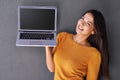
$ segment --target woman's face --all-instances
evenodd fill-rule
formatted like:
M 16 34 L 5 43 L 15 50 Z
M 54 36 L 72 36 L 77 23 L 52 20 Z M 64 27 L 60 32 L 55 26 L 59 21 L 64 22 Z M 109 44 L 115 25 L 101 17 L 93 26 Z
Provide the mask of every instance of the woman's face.
M 82 18 L 78 20 L 77 27 L 76 25 L 76 30 L 77 34 L 83 35 L 86 36 L 91 36 L 89 35 L 94 34 L 94 22 L 93 15 L 91 13 L 87 13 L 83 16 L 82 17 Z

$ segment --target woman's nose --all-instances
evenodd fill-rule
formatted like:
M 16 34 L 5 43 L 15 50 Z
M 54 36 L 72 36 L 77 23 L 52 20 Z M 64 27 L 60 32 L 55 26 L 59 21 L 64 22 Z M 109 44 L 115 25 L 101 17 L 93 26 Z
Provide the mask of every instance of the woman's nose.
M 85 24 L 84 20 L 82 18 L 80 21 L 80 25 L 84 26 Z

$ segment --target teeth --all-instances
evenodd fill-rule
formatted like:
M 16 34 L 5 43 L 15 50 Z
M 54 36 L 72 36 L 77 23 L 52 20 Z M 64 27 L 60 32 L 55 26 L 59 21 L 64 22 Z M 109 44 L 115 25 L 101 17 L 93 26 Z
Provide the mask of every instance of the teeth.
M 83 30 L 79 25 L 78 28 L 79 30 L 83 31 Z

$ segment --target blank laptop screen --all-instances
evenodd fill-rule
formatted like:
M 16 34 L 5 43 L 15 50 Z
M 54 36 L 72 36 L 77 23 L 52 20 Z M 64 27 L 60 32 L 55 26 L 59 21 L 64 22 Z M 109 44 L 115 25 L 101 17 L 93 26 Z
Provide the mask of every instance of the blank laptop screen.
M 19 12 L 20 16 L 19 15 L 20 19 L 20 23 L 19 21 L 20 27 L 20 29 L 35 30 L 55 30 L 55 9 L 46 9 L 36 8 L 38 9 L 34 8 L 20 8 L 20 14 Z

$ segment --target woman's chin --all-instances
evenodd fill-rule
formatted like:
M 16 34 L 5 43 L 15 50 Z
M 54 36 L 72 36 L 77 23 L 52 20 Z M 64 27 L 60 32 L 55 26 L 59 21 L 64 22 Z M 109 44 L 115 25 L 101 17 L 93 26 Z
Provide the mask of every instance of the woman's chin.
M 76 32 L 77 34 L 81 34 L 81 31 L 77 31 L 76 29 Z
M 76 32 L 76 34 L 82 34 L 80 32 Z

